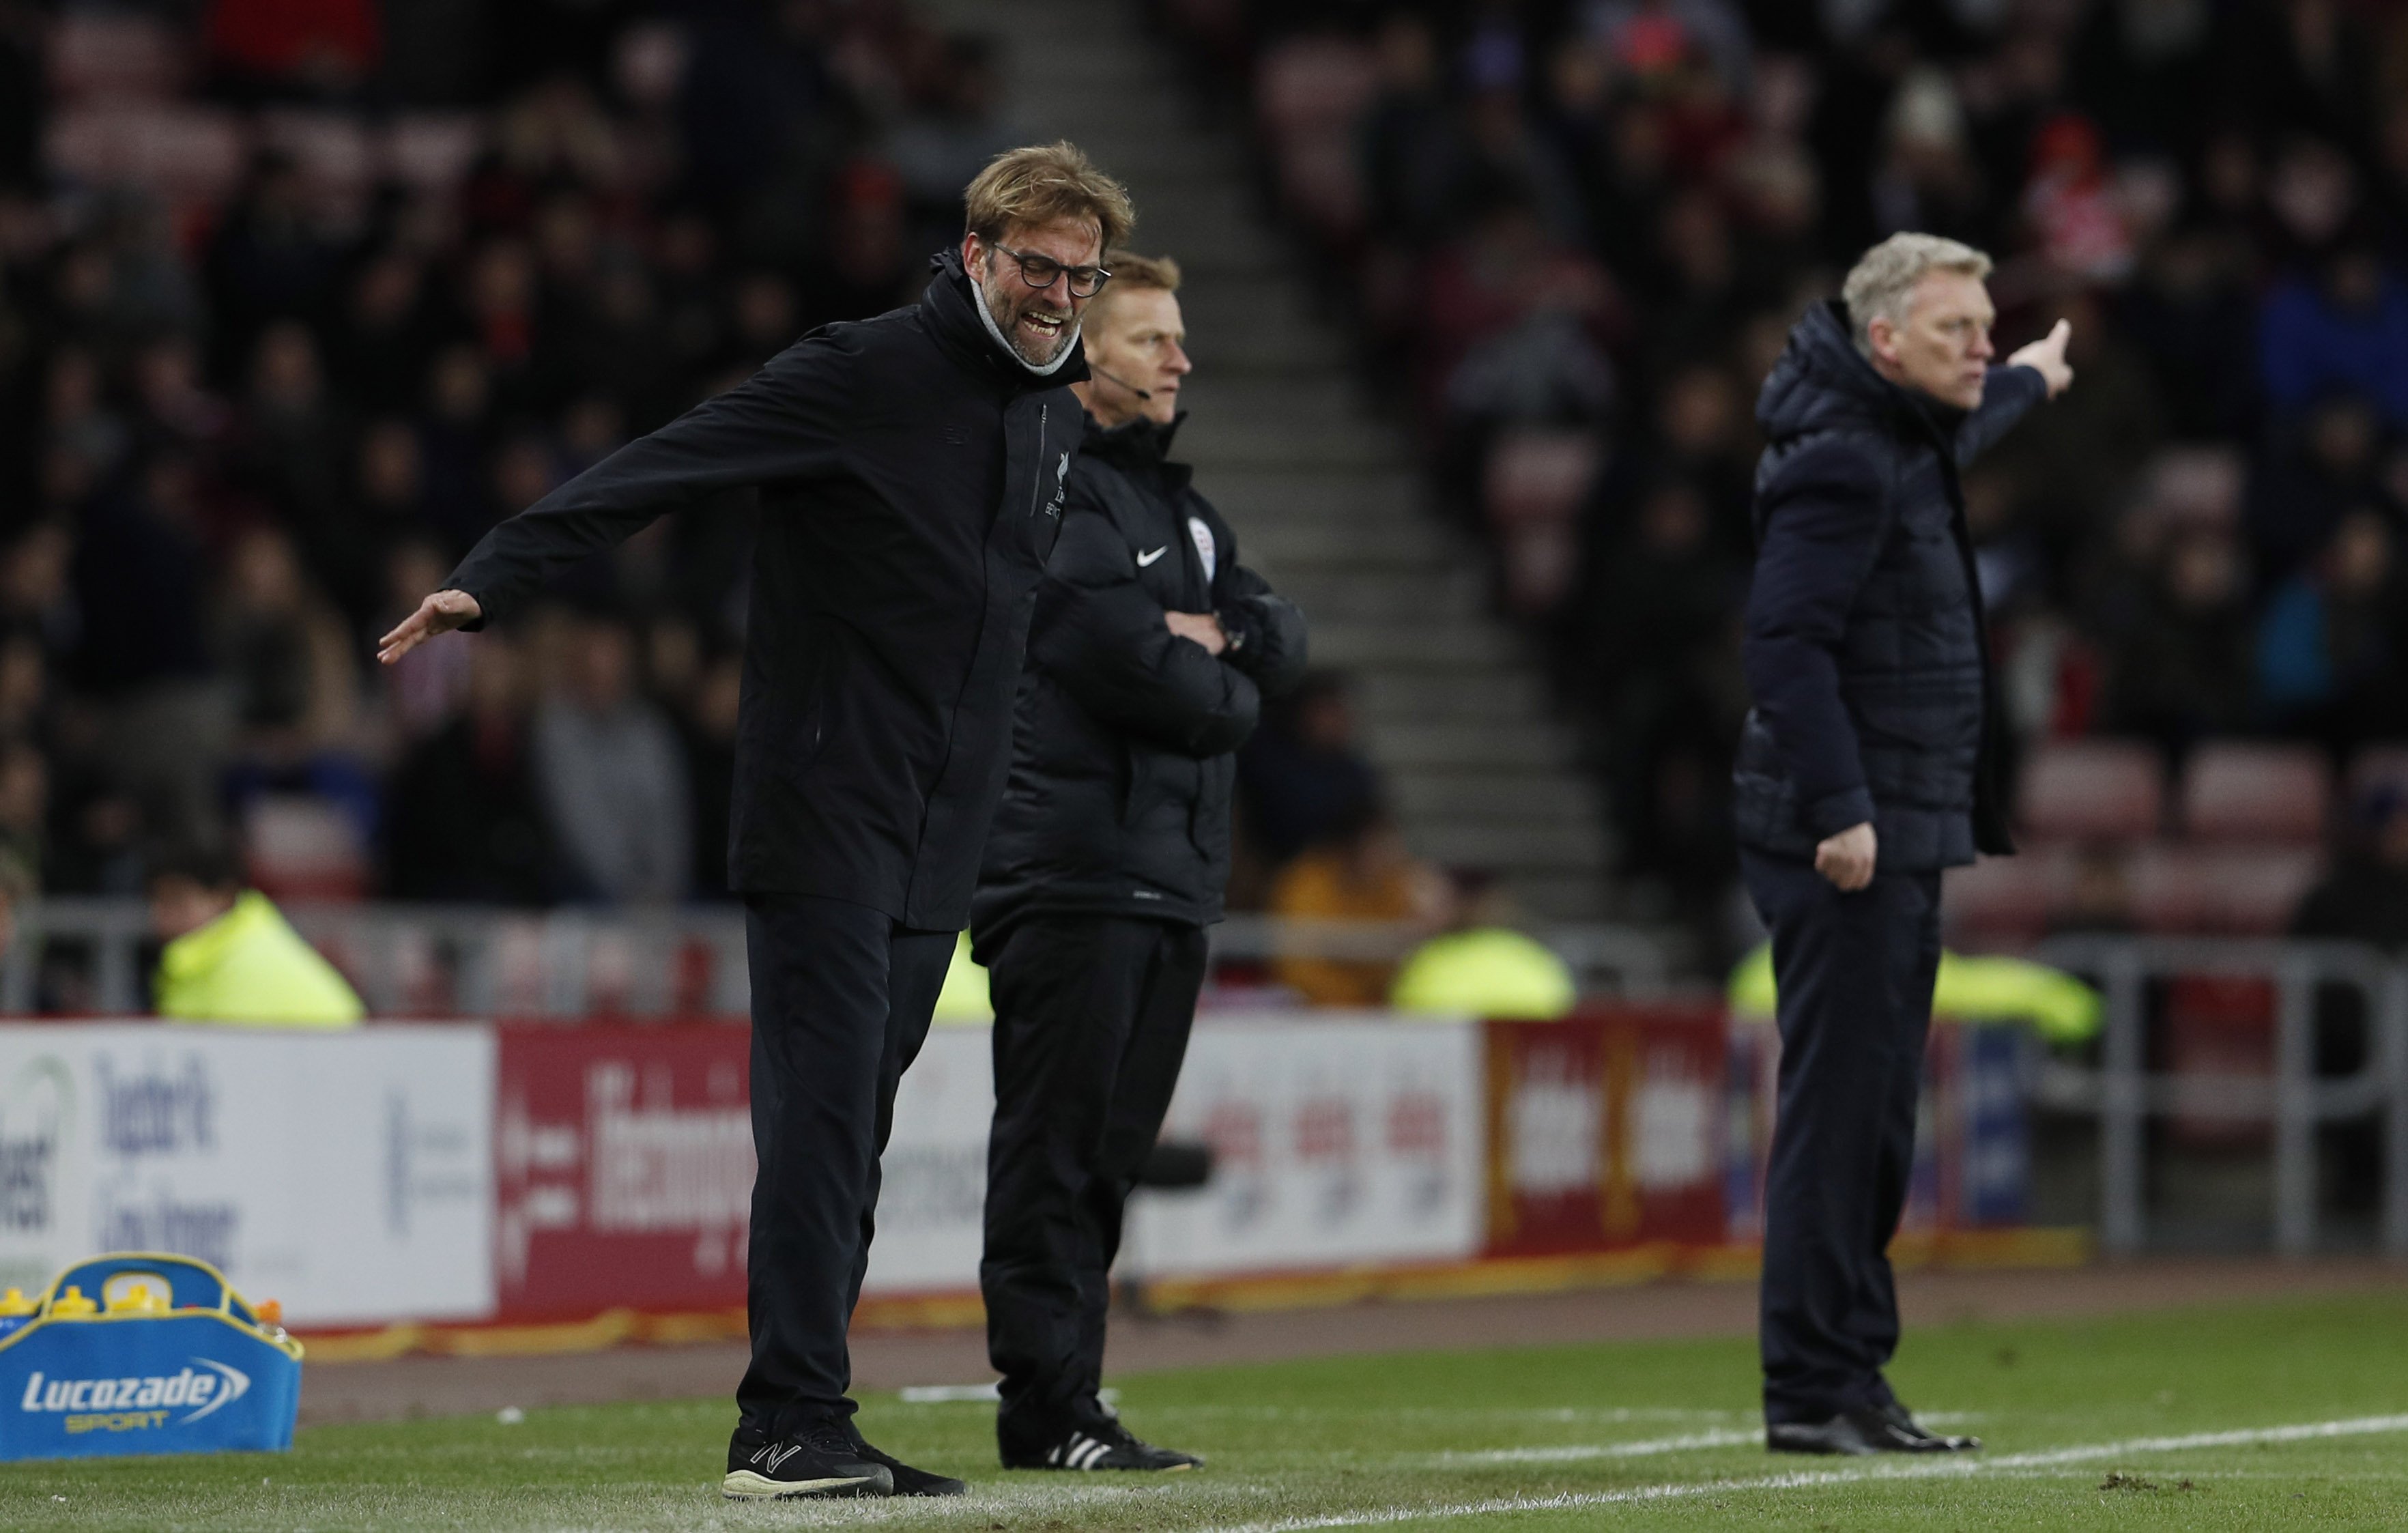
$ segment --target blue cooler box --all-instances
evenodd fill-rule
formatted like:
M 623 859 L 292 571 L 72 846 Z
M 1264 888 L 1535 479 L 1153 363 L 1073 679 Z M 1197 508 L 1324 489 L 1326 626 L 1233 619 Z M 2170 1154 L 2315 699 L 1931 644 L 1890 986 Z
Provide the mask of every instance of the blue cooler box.
M 300 1394 L 301 1345 L 258 1314 L 205 1262 L 179 1255 L 130 1253 L 98 1256 L 60 1273 L 34 1313 L 0 1322 L 0 1460 L 228 1451 L 282 1451 L 291 1447 Z M 87 1312 L 67 1295 L 72 1288 L 99 1307 Z M 148 1304 L 132 1304 L 136 1289 L 147 1289 Z

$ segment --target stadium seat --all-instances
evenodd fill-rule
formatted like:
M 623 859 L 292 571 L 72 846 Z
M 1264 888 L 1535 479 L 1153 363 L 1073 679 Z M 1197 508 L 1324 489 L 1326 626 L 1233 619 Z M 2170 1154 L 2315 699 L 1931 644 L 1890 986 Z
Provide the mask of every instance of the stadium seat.
M 2319 876 L 2323 860 L 2319 851 L 2305 847 L 2204 847 L 2184 843 L 2157 843 L 2141 848 L 2133 860 L 2131 881 L 2135 918 L 2142 929 L 2156 933 L 2270 936 L 2286 931 L 2300 902 Z
M 2321 752 L 2306 745 L 2223 742 L 2201 745 L 2194 753 L 2184 774 L 2180 795 L 2180 820 L 2184 834 L 2196 840 L 2308 845 L 2320 845 L 2326 831 L 2330 806 L 2330 778 Z
M 241 176 L 249 147 L 242 126 L 233 114 L 219 108 L 186 103 L 91 105 L 53 114 L 45 136 L 44 158 L 50 170 L 65 179 L 93 186 L 131 186 L 152 193 L 170 206 L 219 200 L 229 194 Z
M 128 10 L 77 7 L 61 13 L 50 29 L 46 79 L 55 103 L 64 104 L 111 100 L 159 100 L 173 95 L 183 79 L 183 51 L 173 30 L 162 21 Z
M 2024 768 L 2019 797 L 2021 824 L 2028 836 L 2040 840 L 2140 840 L 2156 834 L 2162 810 L 2164 778 L 2162 759 L 2155 747 L 2140 741 L 2076 740 L 2046 743 L 2037 748 Z
M 2211 884 L 2211 858 L 2203 849 L 2172 843 L 2151 843 L 2136 849 L 2128 868 L 2134 922 L 2143 931 L 2165 934 L 2202 933 L 2215 928 L 2216 902 Z
M 2073 849 L 2063 845 L 2035 847 L 2013 857 L 1989 857 L 1971 866 L 1948 869 L 1943 881 L 1942 913 L 1952 934 L 1952 940 L 1972 946 L 2020 945 L 2042 937 L 2062 905 L 2077 859 Z

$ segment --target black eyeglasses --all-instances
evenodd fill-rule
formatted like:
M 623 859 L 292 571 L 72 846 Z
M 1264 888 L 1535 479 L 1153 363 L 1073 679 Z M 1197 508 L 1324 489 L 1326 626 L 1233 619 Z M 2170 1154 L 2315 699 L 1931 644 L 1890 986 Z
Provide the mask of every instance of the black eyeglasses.
M 1019 267 L 1024 281 L 1031 288 L 1041 291 L 1052 287 L 1057 279 L 1068 277 L 1068 292 L 1072 297 L 1088 298 L 1097 294 L 1112 275 L 1108 269 L 1095 265 L 1068 265 L 1050 257 L 994 244 L 990 248 L 1011 257 Z

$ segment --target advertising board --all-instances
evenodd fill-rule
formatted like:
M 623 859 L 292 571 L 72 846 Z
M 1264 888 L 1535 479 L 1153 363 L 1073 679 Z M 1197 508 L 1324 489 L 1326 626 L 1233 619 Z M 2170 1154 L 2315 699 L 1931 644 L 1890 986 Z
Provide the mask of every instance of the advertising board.
M 280 1299 L 294 1325 L 337 1325 L 395 1319 L 482 1319 L 493 1310 L 492 1144 L 494 1048 L 488 1029 L 453 1025 L 394 1025 L 336 1034 L 108 1024 L 0 1026 L 0 1282 L 36 1292 L 62 1268 L 103 1250 L 150 1250 L 190 1255 L 211 1263 L 248 1294 Z
M 1143 1194 L 1132 1208 L 1125 1260 L 1146 1276 L 1202 1276 L 1463 1259 L 1476 1254 L 1482 1231 L 1481 1031 L 1470 1022 L 1402 1022 L 1383 1014 L 1323 1013 L 1199 1019 L 1166 1126 L 1166 1138 L 1207 1141 L 1214 1151 L 1213 1179 L 1197 1192 Z

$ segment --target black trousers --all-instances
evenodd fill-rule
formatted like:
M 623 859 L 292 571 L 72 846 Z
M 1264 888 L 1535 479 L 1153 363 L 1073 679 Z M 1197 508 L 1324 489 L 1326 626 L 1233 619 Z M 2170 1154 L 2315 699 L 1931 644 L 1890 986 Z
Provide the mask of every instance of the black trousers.
M 1866 890 L 1844 895 L 1805 863 L 1742 850 L 1742 869 L 1751 897 L 1772 936 L 1781 1043 L 1777 1112 L 1767 1187 L 1760 1327 L 1766 1418 L 1770 1423 L 1822 1421 L 1844 1410 L 1882 1406 L 1893 1399 L 1882 1372 L 1897 1348 L 1900 1326 L 1886 1249 L 1899 1225 L 1911 1175 L 1921 1071 L 1940 951 L 1938 872 L 1878 872 Z
M 1021 1424 L 1037 1432 L 1096 1409 L 1103 1360 L 1109 1272 L 1120 1243 L 1125 1202 L 1167 1112 L 1186 1047 L 1208 956 L 1205 934 L 1195 926 L 1138 918 L 1070 916 L 1028 919 L 1009 933 L 990 967 L 996 1108 L 991 1133 L 982 1282 L 992 1364 L 1001 1376 L 1001 1431 Z
M 897 1082 L 924 1044 L 957 934 L 910 929 L 870 907 L 817 895 L 748 895 L 748 954 L 752 991 L 751 1110 L 757 1161 L 748 1253 L 748 1297 L 752 1362 L 738 1390 L 742 1432 L 783 1437 L 811 1418 L 850 1416 L 847 1330 L 865 1273 L 880 1185 L 880 1154 L 888 1139 Z

